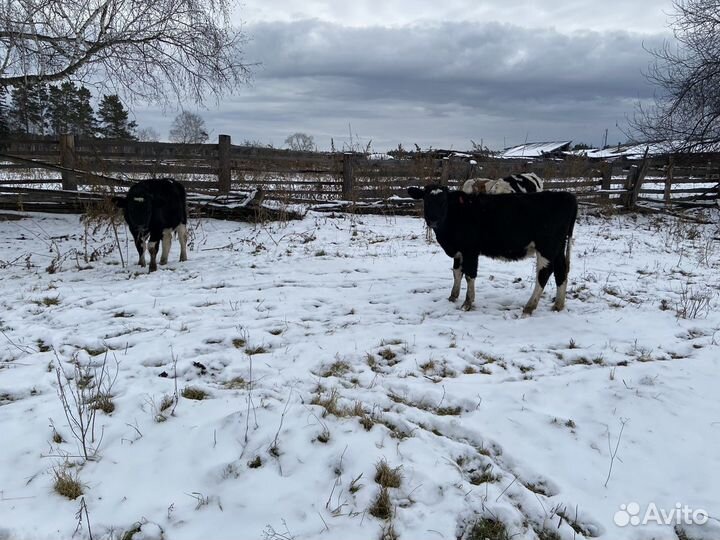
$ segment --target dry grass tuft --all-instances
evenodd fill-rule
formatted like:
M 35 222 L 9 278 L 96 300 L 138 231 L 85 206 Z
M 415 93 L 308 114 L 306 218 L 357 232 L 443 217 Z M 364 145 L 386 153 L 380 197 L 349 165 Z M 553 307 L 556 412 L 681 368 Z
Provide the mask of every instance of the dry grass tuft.
M 54 471 L 55 479 L 53 487 L 58 494 L 67 498 L 73 500 L 79 497 L 83 494 L 83 487 L 77 476 L 72 474 L 65 468 L 61 469 L 57 469 Z
M 115 409 L 115 405 L 110 394 L 106 393 L 101 393 L 96 396 L 91 405 L 92 408 L 99 410 L 107 414 L 111 414 Z
M 160 403 L 156 410 L 154 419 L 157 423 L 161 423 L 167 421 L 167 414 L 172 408 L 175 404 L 175 398 L 173 395 L 165 394 L 161 399 Z
M 348 362 L 339 360 L 337 360 L 331 364 L 320 373 L 320 376 L 325 378 L 333 376 L 339 377 L 348 373 L 352 369 Z
M 376 422 L 370 416 L 363 412 L 363 414 L 362 415 L 358 415 L 359 417 L 359 421 L 360 423 L 366 431 L 370 431 Z
M 209 394 L 205 391 L 197 387 L 188 386 L 183 389 L 181 393 L 182 396 L 187 399 L 198 400 L 203 400 L 209 397 Z
M 451 407 L 438 407 L 435 411 L 437 415 L 442 416 L 459 416 L 462 412 L 462 408 L 459 406 L 455 407 Z
M 329 414 L 339 417 L 346 416 L 345 410 L 339 406 L 339 395 L 336 389 L 332 389 L 326 397 L 319 393 L 313 396 L 313 398 L 310 403 L 313 405 L 320 405 L 324 410 L 322 414 L 323 418 Z
M 477 471 L 472 474 L 469 479 L 469 482 L 474 485 L 480 485 L 484 483 L 493 483 L 497 482 L 501 477 L 492 473 L 492 464 L 487 464 L 481 471 Z
M 538 540 L 561 540 L 561 536 L 555 531 L 550 529 L 543 529 L 536 533 L 538 537 Z
M 251 347 L 247 347 L 245 348 L 245 352 L 248 356 L 252 356 L 254 355 L 267 353 L 268 351 L 264 346 L 260 345 L 260 346 Z
M 486 518 L 482 518 L 474 523 L 464 537 L 464 540 L 510 540 L 510 537 L 504 524 L 498 520 Z
M 317 441 L 324 444 L 328 443 L 330 441 L 331 435 L 330 431 L 326 428 L 316 437 Z
M 223 385 L 226 389 L 245 389 L 247 386 L 247 381 L 242 377 L 238 376 L 224 382 Z
M 419 365 L 419 368 L 426 374 L 429 372 L 433 372 L 436 368 L 436 366 L 435 361 L 431 359 L 424 363 Z
M 395 468 L 391 468 L 384 459 L 375 464 L 376 472 L 374 479 L 376 483 L 386 488 L 399 488 L 402 480 L 401 465 Z
M 392 523 L 385 527 L 384 527 L 381 533 L 380 540 L 399 540 L 399 536 L 396 532 Z
M 393 512 L 392 504 L 388 490 L 382 486 L 379 490 L 377 495 L 368 508 L 368 512 L 373 516 L 379 519 L 387 520 L 391 519 Z

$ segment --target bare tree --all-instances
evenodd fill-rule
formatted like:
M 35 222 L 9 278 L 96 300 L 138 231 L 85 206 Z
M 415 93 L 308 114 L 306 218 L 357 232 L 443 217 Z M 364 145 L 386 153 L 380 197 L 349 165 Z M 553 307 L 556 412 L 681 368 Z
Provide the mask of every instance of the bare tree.
M 230 25 L 230 10 L 233 0 L 23 0 L 0 0 L 0 86 L 64 80 L 69 78 L 102 87 L 106 91 L 157 102 L 188 98 L 201 102 L 208 93 L 217 96 L 233 90 L 248 79 L 250 66 L 242 61 L 241 49 L 245 42 L 244 34 Z
M 137 133 L 137 140 L 144 142 L 158 142 L 160 139 L 160 135 L 157 130 L 152 127 L 146 127 L 138 130 Z
M 671 24 L 675 38 L 675 42 L 665 42 L 662 48 L 650 50 L 655 59 L 646 78 L 660 87 L 660 92 L 655 98 L 654 107 L 639 107 L 630 125 L 640 138 L 647 140 L 665 140 L 677 150 L 690 150 L 694 148 L 711 149 L 720 146 L 720 3 L 716 0 L 673 0 L 675 12 Z
M 304 133 L 297 132 L 289 136 L 285 139 L 284 144 L 288 146 L 289 149 L 299 151 L 314 151 L 316 147 L 314 141 L 313 137 Z
M 197 114 L 188 111 L 184 111 L 175 117 L 171 126 L 169 133 L 169 140 L 173 142 L 182 143 L 203 143 L 207 141 L 209 137 L 205 122 L 202 117 Z

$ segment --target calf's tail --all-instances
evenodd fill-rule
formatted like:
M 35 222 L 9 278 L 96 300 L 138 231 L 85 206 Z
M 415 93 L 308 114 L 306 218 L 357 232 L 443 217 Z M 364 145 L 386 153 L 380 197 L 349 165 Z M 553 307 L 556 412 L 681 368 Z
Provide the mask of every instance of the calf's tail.
M 565 252 L 566 266 L 566 270 L 569 274 L 570 264 L 570 258 L 572 245 L 573 235 L 575 223 L 577 218 L 578 208 L 577 200 L 575 198 L 570 222 L 567 234 Z

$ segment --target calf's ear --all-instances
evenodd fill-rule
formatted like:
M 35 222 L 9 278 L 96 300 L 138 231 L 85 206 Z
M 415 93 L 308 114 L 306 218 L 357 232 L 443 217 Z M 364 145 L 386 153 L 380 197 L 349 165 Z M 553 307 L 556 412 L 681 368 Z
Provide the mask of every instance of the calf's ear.
M 425 191 L 420 188 L 414 186 L 408 187 L 407 191 L 410 196 L 414 199 L 423 199 L 424 197 L 424 192 Z

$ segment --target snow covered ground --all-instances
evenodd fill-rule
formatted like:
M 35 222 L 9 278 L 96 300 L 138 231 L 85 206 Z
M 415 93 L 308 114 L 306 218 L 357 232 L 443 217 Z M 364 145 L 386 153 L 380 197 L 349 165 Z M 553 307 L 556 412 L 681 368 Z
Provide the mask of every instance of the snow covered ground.
M 171 250 L 171 264 L 150 275 L 138 266 L 121 227 L 124 267 L 110 230 L 83 225 L 76 216 L 36 215 L 0 224 L 0 539 L 118 538 L 129 539 L 431 539 L 480 538 L 481 529 L 502 522 L 506 531 L 490 538 L 536 539 L 720 539 L 720 403 L 718 399 L 720 255 L 717 227 L 657 217 L 582 215 L 577 226 L 566 312 L 551 312 L 552 283 L 532 318 L 519 317 L 533 287 L 533 263 L 481 261 L 476 310 L 465 313 L 447 299 L 451 285 L 451 262 L 434 241 L 427 242 L 422 219 L 310 214 L 302 221 L 261 226 L 210 220 L 193 221 L 190 261 L 178 264 L 178 244 Z M 711 515 L 704 525 L 677 525 L 677 514 L 637 525 L 649 509 L 672 513 L 678 505 Z M 83 407 L 64 414 L 58 380 L 71 406 L 74 391 L 110 412 Z M 72 500 L 55 492 L 56 478 L 78 480 L 83 494 Z M 87 427 L 85 455 L 70 421 L 87 419 L 96 410 L 94 429 Z M 375 479 L 384 463 L 401 478 Z

